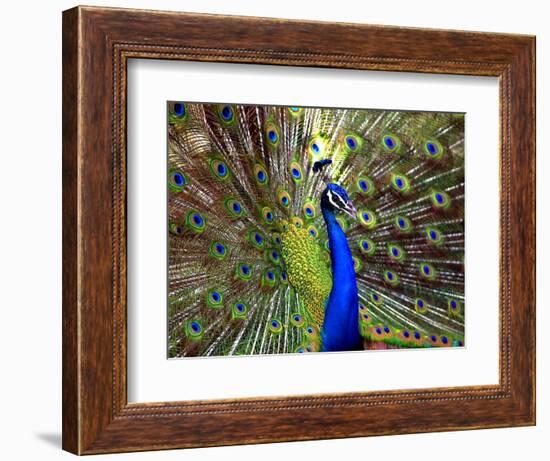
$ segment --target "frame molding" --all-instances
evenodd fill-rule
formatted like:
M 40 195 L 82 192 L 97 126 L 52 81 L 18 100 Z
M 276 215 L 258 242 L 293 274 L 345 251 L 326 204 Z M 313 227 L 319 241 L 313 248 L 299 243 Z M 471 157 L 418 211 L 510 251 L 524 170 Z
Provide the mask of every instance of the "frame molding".
M 347 24 L 88 7 L 76 7 L 63 13 L 63 449 L 78 454 L 84 454 L 314 439 L 530 425 L 535 422 L 535 38 L 528 36 Z M 500 79 L 500 104 L 501 216 L 499 385 L 481 386 L 301 396 L 128 404 L 126 390 L 126 64 L 132 58 L 208 61 L 494 76 Z

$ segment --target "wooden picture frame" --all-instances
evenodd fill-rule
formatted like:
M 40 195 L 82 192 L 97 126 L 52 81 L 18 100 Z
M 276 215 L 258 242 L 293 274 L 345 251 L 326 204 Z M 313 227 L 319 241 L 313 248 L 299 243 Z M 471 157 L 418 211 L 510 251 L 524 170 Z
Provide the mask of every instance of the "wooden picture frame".
M 535 424 L 535 37 L 529 36 L 347 24 L 86 7 L 79 7 L 63 12 L 63 449 L 78 454 L 85 454 L 301 440 L 531 425 Z M 126 390 L 126 168 L 126 63 L 133 58 L 226 62 L 469 75 L 497 76 L 500 83 L 500 253 L 500 306 L 499 385 L 285 397 L 128 404 Z

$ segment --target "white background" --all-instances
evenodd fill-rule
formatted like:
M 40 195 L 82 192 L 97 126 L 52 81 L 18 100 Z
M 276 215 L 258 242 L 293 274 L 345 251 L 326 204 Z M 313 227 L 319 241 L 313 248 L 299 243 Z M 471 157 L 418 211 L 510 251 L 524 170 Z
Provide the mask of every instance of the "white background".
M 498 148 L 499 92 L 497 78 L 288 67 L 138 60 L 128 66 L 128 274 L 128 399 L 133 402 L 139 402 L 363 391 L 466 385 L 488 385 L 498 383 L 498 297 L 499 173 Z M 466 348 L 379 351 L 321 354 L 202 358 L 166 361 L 166 183 L 166 100 L 233 102 L 308 106 L 382 108 L 465 112 L 466 221 Z M 223 386 L 219 385 L 219 376 L 223 376 Z
M 0 329 L 1 370 L 0 391 L 2 395 L 0 453 L 4 459 L 68 459 L 71 455 L 60 452 L 61 400 L 61 17 L 61 11 L 74 5 L 68 1 L 28 2 L 3 4 L 0 26 L 2 53 L 0 103 L 0 204 L 2 228 L 0 242 Z M 274 2 L 236 0 L 228 1 L 109 1 L 111 6 L 150 8 L 411 26 L 537 34 L 538 81 L 538 255 L 538 427 L 323 441 L 118 455 L 115 459 L 242 460 L 295 458 L 306 456 L 324 460 L 347 457 L 418 456 L 444 456 L 447 461 L 474 459 L 484 456 L 501 460 L 515 460 L 536 455 L 536 450 L 547 449 L 550 435 L 550 400 L 546 394 L 550 384 L 548 361 L 550 341 L 544 341 L 545 313 L 543 307 L 547 298 L 543 282 L 550 254 L 542 239 L 543 232 L 550 232 L 548 213 L 543 214 L 550 187 L 542 178 L 550 173 L 549 163 L 541 153 L 550 150 L 550 136 L 542 129 L 550 125 L 550 96 L 544 83 L 550 78 L 550 32 L 548 28 L 548 13 L 541 1 L 487 2 L 461 0 L 452 4 L 432 1 L 359 2 L 355 0 L 340 0 L 333 2 L 279 0 Z

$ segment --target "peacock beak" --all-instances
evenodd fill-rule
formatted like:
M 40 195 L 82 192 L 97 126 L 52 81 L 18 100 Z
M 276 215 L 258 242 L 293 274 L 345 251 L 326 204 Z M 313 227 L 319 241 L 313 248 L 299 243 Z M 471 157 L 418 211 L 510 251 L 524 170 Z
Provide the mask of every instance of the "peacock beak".
M 357 217 L 357 211 L 351 201 L 348 201 L 343 209 L 343 211 L 347 213 L 351 218 L 356 219 Z

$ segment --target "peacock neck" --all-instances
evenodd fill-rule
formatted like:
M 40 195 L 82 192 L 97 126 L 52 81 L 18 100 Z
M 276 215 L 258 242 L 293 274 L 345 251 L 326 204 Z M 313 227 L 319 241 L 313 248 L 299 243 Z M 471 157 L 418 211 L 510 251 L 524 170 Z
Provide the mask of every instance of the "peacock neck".
M 353 266 L 353 261 L 350 250 L 348 245 L 346 236 L 336 219 L 336 217 L 333 211 L 328 209 L 322 209 L 323 215 L 326 224 L 329 241 L 329 246 L 331 257 L 331 262 L 333 275 L 333 279 L 340 279 L 342 276 L 347 278 L 352 277 L 355 281 L 355 274 Z
M 350 350 L 356 348 L 360 339 L 358 329 L 358 316 L 357 312 L 358 300 L 357 286 L 353 261 L 346 236 L 338 223 L 332 210 L 323 208 L 322 210 L 327 229 L 331 259 L 333 285 L 326 307 L 323 328 L 323 350 Z

